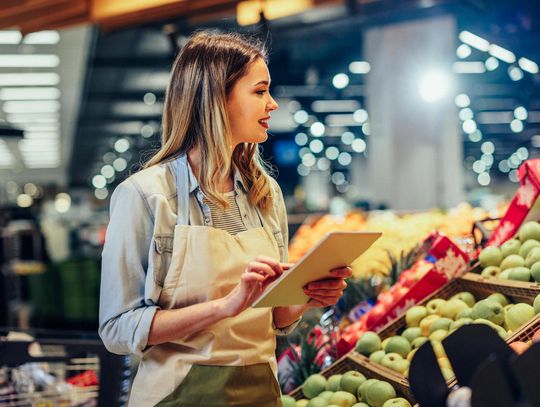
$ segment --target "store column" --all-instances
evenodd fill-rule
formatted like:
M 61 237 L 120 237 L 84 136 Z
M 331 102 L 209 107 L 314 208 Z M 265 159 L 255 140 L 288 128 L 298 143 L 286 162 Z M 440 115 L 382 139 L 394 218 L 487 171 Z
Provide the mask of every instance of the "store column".
M 366 79 L 366 105 L 370 117 L 371 135 L 366 137 L 367 141 L 369 191 L 377 203 L 386 205 L 394 209 L 412 210 L 454 206 L 463 200 L 462 140 L 454 99 L 456 93 L 454 85 L 439 101 L 426 102 L 419 94 L 419 83 L 424 74 L 434 69 L 443 70 L 452 78 L 451 66 L 454 60 L 457 34 L 454 17 L 449 16 L 434 18 L 378 27 L 369 30 L 364 37 L 364 57 L 371 65 L 371 70 Z

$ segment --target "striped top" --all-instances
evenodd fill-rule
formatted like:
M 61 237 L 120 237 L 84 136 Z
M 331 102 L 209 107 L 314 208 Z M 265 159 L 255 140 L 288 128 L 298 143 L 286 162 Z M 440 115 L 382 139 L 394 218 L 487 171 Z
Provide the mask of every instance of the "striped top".
M 228 209 L 223 209 L 215 203 L 205 198 L 205 203 L 209 206 L 212 219 L 213 227 L 224 230 L 233 235 L 243 231 L 246 231 L 247 229 L 242 219 L 241 215 L 235 196 L 235 191 L 224 193 L 224 198 L 228 201 L 229 205 Z

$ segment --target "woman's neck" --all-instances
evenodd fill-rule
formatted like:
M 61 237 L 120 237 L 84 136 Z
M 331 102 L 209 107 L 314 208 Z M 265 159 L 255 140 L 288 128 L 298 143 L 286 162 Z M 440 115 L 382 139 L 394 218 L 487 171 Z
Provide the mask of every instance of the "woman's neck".
M 201 165 L 201 158 L 200 151 L 199 147 L 195 147 L 188 151 L 187 156 L 189 164 L 193 172 L 196 176 L 200 173 Z M 232 191 L 234 186 L 233 178 L 232 174 L 220 185 L 218 189 L 221 193 Z

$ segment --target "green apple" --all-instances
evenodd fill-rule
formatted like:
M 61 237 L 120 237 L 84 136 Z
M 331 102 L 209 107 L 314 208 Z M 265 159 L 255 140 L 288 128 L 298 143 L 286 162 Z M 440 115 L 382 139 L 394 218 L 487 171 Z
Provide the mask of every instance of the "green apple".
M 535 313 L 533 306 L 525 303 L 517 303 L 507 311 L 505 317 L 505 322 L 509 330 L 514 332 L 519 328 L 525 323 L 534 317 Z
M 312 398 L 308 403 L 306 407 L 327 407 L 328 405 L 328 400 L 324 398 L 318 396 L 313 398 Z
M 407 400 L 403 398 L 399 397 L 397 398 L 393 398 L 388 400 L 384 403 L 382 407 L 411 407 L 411 405 L 408 400 Z
M 497 301 L 499 303 L 504 307 L 510 303 L 510 302 L 506 296 L 504 294 L 500 293 L 494 293 L 490 295 L 485 299 L 493 300 Z
M 464 318 L 471 318 L 472 310 L 472 308 L 468 308 L 468 309 L 463 310 L 456 316 L 456 320 L 458 320 Z
M 447 335 L 448 337 L 448 330 L 442 329 L 438 329 L 430 334 L 429 339 L 432 340 L 442 341 Z
M 420 326 L 422 333 L 423 336 L 429 336 L 429 331 L 431 324 L 435 321 L 440 318 L 440 316 L 436 314 L 432 314 L 427 316 L 423 319 L 420 322 Z
M 296 401 L 293 397 L 286 395 L 282 395 L 281 398 L 281 402 L 282 400 L 283 407 L 296 407 Z
M 376 351 L 381 349 L 381 341 L 379 336 L 375 332 L 368 331 L 363 334 L 358 341 L 356 345 L 356 351 L 364 355 L 368 356 L 372 353 Z
M 387 353 L 383 358 L 381 362 L 382 365 L 391 369 L 395 362 L 399 360 L 402 360 L 403 358 L 400 354 L 396 353 Z
M 329 391 L 335 392 L 336 391 L 341 390 L 340 385 L 340 383 L 342 375 L 340 374 L 334 374 L 336 375 L 331 375 L 328 379 L 326 386 L 326 390 Z
M 538 295 L 537 295 L 535 299 L 533 304 L 533 308 L 535 313 L 536 314 L 540 313 L 540 294 Z
M 506 257 L 512 254 L 519 254 L 519 251 L 521 247 L 521 242 L 517 239 L 510 239 L 501 245 L 500 248 L 503 257 Z
M 479 260 L 481 264 L 484 268 L 490 266 L 499 266 L 499 265 L 503 259 L 503 256 L 499 248 L 494 246 L 489 246 L 482 250 L 479 256 Z
M 522 244 L 519 253 L 518 253 L 521 257 L 526 258 L 529 253 L 532 249 L 536 247 L 540 247 L 540 241 L 534 240 L 528 240 L 523 243 Z
M 460 318 L 453 322 L 452 323 L 449 328 L 450 332 L 452 332 L 456 330 L 465 325 L 471 324 L 474 321 L 470 318 Z
M 437 315 L 441 316 L 442 308 L 446 302 L 444 299 L 443 299 L 438 298 L 430 300 L 426 305 L 427 313 L 429 315 Z
M 530 270 L 526 267 L 516 267 L 511 269 L 510 268 L 509 274 L 508 276 L 509 280 L 522 281 L 526 282 L 530 281 L 531 275 Z
M 357 391 L 357 397 L 359 401 L 366 401 L 366 392 L 369 387 L 373 384 L 380 381 L 377 379 L 369 379 L 361 385 L 360 386 Z
M 338 391 L 333 394 L 328 402 L 329 404 L 333 404 L 338 406 L 341 407 L 352 407 L 357 401 L 356 397 L 352 394 L 348 392 L 344 391 Z
M 444 330 L 448 330 L 450 325 L 453 321 L 453 320 L 449 318 L 441 317 L 434 321 L 430 326 L 429 330 L 429 334 L 433 333 L 434 331 L 442 329 Z
M 401 336 L 405 337 L 411 344 L 413 342 L 412 341 L 418 337 L 420 337 L 422 334 L 420 327 L 411 327 L 406 329 L 402 332 Z
M 456 298 L 452 298 L 447 301 L 442 307 L 442 314 L 441 312 L 442 317 L 453 319 L 452 320 L 456 318 L 458 313 L 465 309 L 467 309 L 470 307 L 465 302 L 460 299 Z
M 376 363 L 381 363 L 382 359 L 385 355 L 386 354 L 384 350 L 380 350 L 373 353 L 368 358 Z
M 407 359 L 398 359 L 392 364 L 391 369 L 397 372 L 405 375 L 408 371 L 410 363 Z
M 509 278 L 509 274 L 511 270 L 512 269 L 507 269 L 503 271 L 498 275 L 498 278 L 504 280 L 508 280 Z
M 400 336 L 393 336 L 388 342 L 384 349 L 386 353 L 399 353 L 402 357 L 406 357 L 411 350 L 411 345 L 409 341 L 405 338 Z
M 340 386 L 342 390 L 350 393 L 356 395 L 358 387 L 367 380 L 365 376 L 361 373 L 356 371 L 347 371 L 342 377 L 340 382 Z
M 327 381 L 325 377 L 320 374 L 311 374 L 305 381 L 302 388 L 302 391 L 306 397 L 310 399 L 315 397 L 321 393 L 322 391 L 326 390 Z
M 413 340 L 412 345 L 412 349 L 416 349 L 420 347 L 423 344 L 428 341 L 428 338 L 423 336 L 418 338 L 417 338 Z
M 500 265 L 501 270 L 503 271 L 507 269 L 516 267 L 520 267 L 525 265 L 525 262 L 524 258 L 518 255 L 510 255 L 503 260 Z
M 456 298 L 461 300 L 466 303 L 469 307 L 471 307 L 475 304 L 476 300 L 473 294 L 469 292 L 465 291 L 462 291 L 452 296 L 451 299 Z
M 537 262 L 532 265 L 530 269 L 531 275 L 535 282 L 540 282 L 540 262 Z
M 384 350 L 388 342 L 390 341 L 391 337 L 387 337 L 389 338 L 384 339 L 381 344 L 381 349 Z
M 355 404 L 351 407 L 370 407 L 369 405 L 363 402 L 360 402 Z M 330 407 L 332 406 L 328 406 L 326 407 Z
M 306 407 L 309 402 L 309 400 L 305 399 L 301 399 L 297 401 L 296 402 L 296 407 Z
M 405 317 L 406 321 L 408 327 L 418 327 L 421 320 L 426 316 L 427 316 L 427 311 L 425 307 L 423 306 L 413 306 L 407 310 Z
M 527 255 L 525 261 L 525 266 L 529 268 L 535 263 L 540 261 L 540 247 L 533 247 Z
M 494 277 L 492 278 L 498 277 L 501 272 L 501 271 L 500 267 L 496 266 L 489 266 L 485 268 L 484 268 L 480 274 L 484 277 Z
M 502 325 L 504 321 L 504 315 L 503 306 L 498 302 L 494 300 L 490 299 L 483 299 L 485 300 L 478 301 L 472 309 L 471 317 L 473 320 L 480 319 L 485 319 L 490 321 L 498 325 Z
M 535 240 L 540 241 L 540 224 L 535 221 L 530 221 L 523 224 L 520 228 L 518 234 L 520 241 L 524 242 L 528 240 Z
M 382 407 L 387 400 L 391 399 L 396 397 L 396 392 L 392 385 L 386 382 L 382 381 L 378 381 L 369 386 L 366 391 L 366 400 L 368 404 L 372 407 Z
M 328 401 L 333 393 L 334 392 L 327 390 L 325 390 L 316 397 L 321 397 L 326 399 Z

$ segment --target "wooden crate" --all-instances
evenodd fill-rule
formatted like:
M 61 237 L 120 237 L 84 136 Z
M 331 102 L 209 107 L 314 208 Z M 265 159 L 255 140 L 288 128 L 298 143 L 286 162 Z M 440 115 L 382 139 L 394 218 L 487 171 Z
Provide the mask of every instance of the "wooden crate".
M 524 302 L 532 305 L 536 296 L 540 294 L 540 284 L 488 278 L 472 273 L 466 273 L 461 277 L 453 280 L 448 283 L 423 300 L 417 305 L 424 305 L 432 299 L 439 298 L 448 299 L 459 292 L 464 291 L 469 291 L 475 296 L 476 300 L 485 298 L 494 293 L 500 293 L 506 295 L 513 303 Z M 394 335 L 399 335 L 406 327 L 405 314 L 392 321 L 377 331 L 382 340 Z
M 367 379 L 372 378 L 382 380 L 391 384 L 396 391 L 398 397 L 403 397 L 413 404 L 414 404 L 414 399 L 409 387 L 408 382 L 403 376 L 398 375 L 393 371 L 385 372 L 381 371 L 382 366 L 372 363 L 367 363 L 363 360 L 358 358 L 354 355 L 345 355 L 326 369 L 320 372 L 326 379 L 333 375 L 338 374 L 342 374 L 351 370 L 355 370 L 365 375 Z M 289 395 L 297 400 L 301 399 L 305 397 L 302 391 L 302 387 L 299 387 L 292 391 Z
M 476 261 L 471 267 L 469 271 L 471 273 L 477 274 L 482 280 L 488 283 L 495 282 L 499 284 L 506 285 L 514 287 L 522 287 L 527 288 L 540 286 L 540 282 L 526 282 L 514 280 L 509 280 L 501 279 L 494 277 L 484 277 L 480 275 L 483 269 L 480 263 Z

